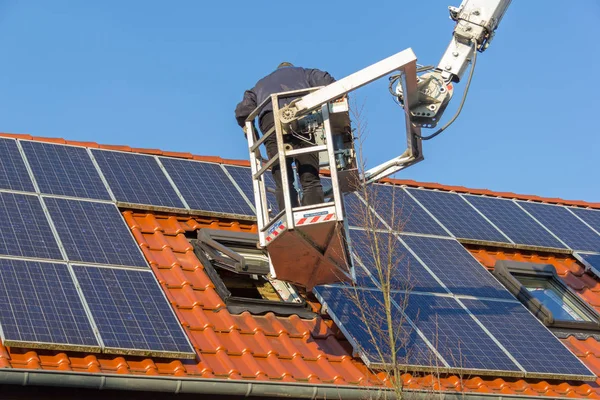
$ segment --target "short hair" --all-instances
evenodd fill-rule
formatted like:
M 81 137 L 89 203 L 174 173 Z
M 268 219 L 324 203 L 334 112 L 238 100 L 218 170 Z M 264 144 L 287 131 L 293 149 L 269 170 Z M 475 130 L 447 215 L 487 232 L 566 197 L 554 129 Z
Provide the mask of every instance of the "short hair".
M 278 68 L 289 67 L 293 67 L 294 65 L 292 63 L 288 62 L 283 62 L 279 64 L 277 68 L 280 69 Z

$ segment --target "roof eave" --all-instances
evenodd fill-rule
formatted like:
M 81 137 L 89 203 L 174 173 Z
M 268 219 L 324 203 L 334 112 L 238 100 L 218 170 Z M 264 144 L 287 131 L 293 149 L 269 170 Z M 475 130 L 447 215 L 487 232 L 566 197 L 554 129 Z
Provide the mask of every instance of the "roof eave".
M 104 390 L 156 392 L 179 394 L 203 394 L 248 397 L 271 398 L 279 397 L 305 399 L 324 399 L 339 398 L 351 400 L 367 399 L 395 399 L 394 392 L 388 389 L 369 387 L 358 387 L 327 385 L 314 385 L 302 383 L 283 383 L 268 381 L 253 381 L 200 378 L 183 378 L 160 376 L 109 374 L 94 374 L 70 371 L 14 369 L 0 369 L 0 385 L 9 385 L 70 388 Z M 418 400 L 431 398 L 432 394 L 444 400 L 457 400 L 528 399 L 539 398 L 539 396 L 506 395 L 457 392 L 439 392 L 406 390 L 407 398 Z

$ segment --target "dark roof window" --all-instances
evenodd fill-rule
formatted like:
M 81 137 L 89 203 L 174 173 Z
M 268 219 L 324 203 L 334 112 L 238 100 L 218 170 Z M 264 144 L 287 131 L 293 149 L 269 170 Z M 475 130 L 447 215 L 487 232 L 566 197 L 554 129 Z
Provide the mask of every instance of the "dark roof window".
M 235 315 L 245 311 L 255 314 L 262 314 L 270 312 L 280 315 L 296 315 L 306 318 L 314 318 L 315 314 L 311 311 L 310 307 L 292 284 L 271 278 L 270 273 L 270 265 L 268 257 L 264 250 L 257 248 L 258 235 L 244 232 L 235 232 L 211 229 L 200 229 L 195 240 L 191 240 L 195 253 L 202 263 L 206 272 L 214 283 L 217 292 L 225 302 L 229 311 Z
M 493 273 L 507 288 L 518 299 L 539 319 L 561 337 L 576 333 L 597 336 L 600 332 L 600 317 L 593 308 L 589 305 L 567 286 L 558 276 L 554 267 L 549 265 L 501 260 L 496 263 Z

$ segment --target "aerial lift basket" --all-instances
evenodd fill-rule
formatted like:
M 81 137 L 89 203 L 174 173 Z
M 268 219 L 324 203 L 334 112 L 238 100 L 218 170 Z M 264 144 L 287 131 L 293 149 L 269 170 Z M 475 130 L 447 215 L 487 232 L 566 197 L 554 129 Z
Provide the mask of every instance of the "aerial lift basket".
M 303 90 L 274 94 L 250 116 L 251 121 L 269 101 L 273 106 L 274 128 L 259 139 L 252 122 L 246 124 L 253 180 L 260 246 L 266 248 L 270 259 L 272 277 L 302 286 L 310 290 L 314 285 L 352 280 L 354 275 L 352 260 L 348 253 L 348 240 L 343 209 L 343 192 L 355 190 L 358 178 L 347 98 L 323 104 L 320 108 L 290 123 L 282 122 L 279 108 L 316 89 Z M 326 196 L 326 203 L 291 208 L 292 202 L 287 173 L 283 172 L 287 166 L 286 159 L 307 153 L 318 153 L 321 170 L 329 171 L 331 187 L 325 183 L 329 179 L 322 179 Z M 269 204 L 264 176 L 276 163 L 282 166 L 282 183 L 285 209 L 274 212 L 276 204 Z M 273 135 L 277 139 L 279 153 L 269 161 L 262 157 L 260 148 L 265 139 Z M 296 141 L 305 140 L 305 146 L 295 149 L 288 144 L 290 138 L 295 136 Z

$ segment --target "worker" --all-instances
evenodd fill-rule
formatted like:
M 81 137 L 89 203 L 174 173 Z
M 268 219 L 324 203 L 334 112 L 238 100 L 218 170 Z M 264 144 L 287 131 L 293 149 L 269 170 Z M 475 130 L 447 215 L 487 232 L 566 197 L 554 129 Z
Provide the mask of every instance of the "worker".
M 316 69 L 307 69 L 295 66 L 288 62 L 282 62 L 275 71 L 258 81 L 252 89 L 245 91 L 243 99 L 237 106 L 235 110 L 235 116 L 238 123 L 245 131 L 245 121 L 255 108 L 272 94 L 282 92 L 329 85 L 336 80 L 329 73 Z M 319 160 L 318 153 L 296 155 L 295 161 L 303 193 L 302 205 L 311 205 L 325 202 L 323 190 L 319 176 Z M 274 120 L 271 103 L 268 103 L 259 114 L 259 125 L 263 134 L 273 128 Z M 279 210 L 285 209 L 281 178 L 281 166 L 277 164 L 272 167 L 272 174 L 276 184 L 276 196 Z M 292 207 L 298 207 L 298 194 L 293 184 L 294 180 L 293 171 L 291 167 L 293 159 L 288 158 L 286 168 L 288 175 L 289 188 Z M 271 134 L 264 142 L 269 159 L 273 158 L 278 152 L 278 148 L 275 134 Z M 308 147 L 308 144 L 294 137 L 286 138 L 287 142 L 294 148 Z

